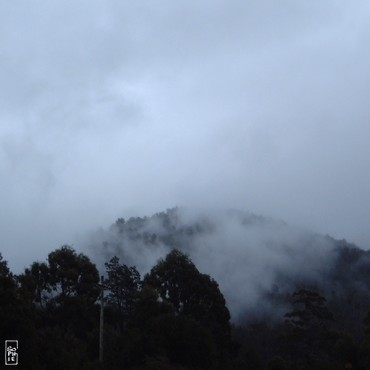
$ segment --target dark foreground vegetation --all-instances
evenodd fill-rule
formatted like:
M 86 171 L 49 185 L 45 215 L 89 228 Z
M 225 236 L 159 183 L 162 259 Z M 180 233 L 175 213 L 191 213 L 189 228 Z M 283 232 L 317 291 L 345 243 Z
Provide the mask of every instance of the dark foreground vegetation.
M 230 315 L 217 283 L 210 276 L 200 273 L 188 256 L 175 249 L 157 263 L 143 279 L 135 267 L 126 266 L 115 256 L 107 262 L 104 284 L 104 354 L 103 363 L 99 363 L 99 326 L 101 285 L 97 268 L 85 255 L 76 253 L 72 248 L 65 246 L 50 253 L 45 263 L 35 262 L 19 276 L 10 272 L 6 261 L 0 259 L 0 331 L 2 339 L 19 339 L 19 369 L 83 369 L 146 369 L 150 370 L 231 369 L 259 370 L 310 369 L 370 369 L 370 314 L 361 316 L 352 312 L 370 312 L 369 297 L 355 297 L 356 292 L 345 301 L 338 293 L 336 303 L 331 298 L 331 306 L 320 293 L 320 287 L 301 286 L 289 296 L 281 296 L 277 293 L 275 299 L 285 299 L 290 308 L 279 322 L 272 324 L 267 321 L 251 321 L 243 325 L 234 326 L 230 324 Z M 341 263 L 350 268 L 363 251 L 344 247 L 341 252 Z M 369 264 L 363 272 L 368 276 Z M 344 283 L 346 276 L 338 276 Z

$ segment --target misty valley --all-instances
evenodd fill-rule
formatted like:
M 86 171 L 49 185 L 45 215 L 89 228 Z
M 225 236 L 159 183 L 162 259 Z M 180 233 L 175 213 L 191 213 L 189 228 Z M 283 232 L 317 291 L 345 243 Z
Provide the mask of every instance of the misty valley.
M 3 340 L 16 339 L 19 344 L 19 367 L 25 369 L 45 369 L 216 370 L 370 369 L 370 252 L 344 240 L 337 240 L 289 225 L 281 221 L 235 210 L 207 210 L 199 211 L 183 208 L 175 208 L 147 217 L 120 218 L 107 229 L 101 228 L 88 235 L 82 247 L 62 246 L 50 252 L 44 261 L 34 261 L 18 275 L 10 271 L 7 260 L 0 258 L 0 331 Z

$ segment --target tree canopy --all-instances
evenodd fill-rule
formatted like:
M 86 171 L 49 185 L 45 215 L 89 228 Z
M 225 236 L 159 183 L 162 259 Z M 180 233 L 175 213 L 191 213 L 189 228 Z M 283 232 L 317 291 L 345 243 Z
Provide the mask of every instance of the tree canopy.
M 63 246 L 50 253 L 45 261 L 35 261 L 19 275 L 14 275 L 0 253 L 0 330 L 3 340 L 14 338 L 19 339 L 21 364 L 31 370 L 55 369 L 116 370 L 124 368 L 130 370 L 244 370 L 293 369 L 298 368 L 306 370 L 348 368 L 367 370 L 370 365 L 370 318 L 370 307 L 366 295 L 361 302 L 363 315 L 355 319 L 336 301 L 335 305 L 322 294 L 317 287 L 297 283 L 298 289 L 289 297 L 280 296 L 277 288 L 271 298 L 283 300 L 287 314 L 281 316 L 280 321 L 273 325 L 264 321 L 252 320 L 248 324 L 231 325 L 229 312 L 223 295 L 216 281 L 208 275 L 200 272 L 189 256 L 175 249 L 157 262 L 143 279 L 135 266 L 126 265 L 124 259 L 114 256 L 105 262 L 104 285 L 99 284 L 99 274 L 96 265 L 85 255 L 68 246 Z M 104 306 L 104 362 L 99 364 L 99 330 L 102 287 L 105 291 Z M 357 265 L 362 253 L 343 253 L 346 263 L 348 255 Z M 365 276 L 362 264 L 359 276 Z M 346 278 L 336 277 L 342 281 Z

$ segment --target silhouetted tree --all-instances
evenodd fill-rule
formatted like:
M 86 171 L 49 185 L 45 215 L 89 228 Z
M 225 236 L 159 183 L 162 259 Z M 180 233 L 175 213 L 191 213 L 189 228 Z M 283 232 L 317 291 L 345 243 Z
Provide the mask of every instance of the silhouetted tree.
M 311 329 L 325 328 L 328 322 L 333 321 L 334 319 L 333 315 L 325 305 L 326 299 L 318 293 L 307 289 L 301 289 L 297 292 L 293 293 L 293 300 L 294 310 L 284 315 L 292 325 L 293 324 L 296 329 L 305 331 Z
M 99 280 L 99 275 L 96 267 L 86 255 L 77 254 L 75 250 L 68 246 L 64 246 L 48 254 L 48 263 L 35 262 L 22 274 L 17 277 L 19 296 L 25 307 L 34 307 L 34 316 L 32 324 L 36 325 L 37 337 L 32 343 L 35 348 L 33 353 L 37 355 L 37 369 L 55 369 L 76 368 L 83 369 L 87 366 L 92 369 L 97 363 L 99 309 L 95 303 L 98 297 L 99 291 L 97 284 Z
M 292 295 L 294 310 L 284 315 L 288 323 L 292 325 L 294 337 L 293 335 L 294 344 L 291 349 L 291 354 L 305 359 L 306 364 L 312 367 L 314 363 L 318 358 L 325 357 L 333 341 L 329 331 L 329 324 L 334 321 L 333 315 L 326 306 L 326 299 L 317 292 L 306 289 L 301 289 Z
M 0 338 L 3 344 L 6 339 L 17 339 L 22 344 L 22 348 L 20 354 L 25 362 L 30 364 L 29 369 L 38 369 L 36 342 L 37 338 L 35 324 L 36 319 L 33 305 L 21 298 L 16 278 L 9 269 L 7 264 L 0 253 Z
M 217 353 L 219 366 L 228 361 L 232 347 L 231 338 L 230 315 L 226 305 L 225 299 L 220 291 L 217 283 L 207 275 L 200 273 L 189 257 L 177 250 L 173 250 L 163 259 L 159 261 L 145 278 L 144 282 L 156 288 L 163 302 L 168 302 L 173 305 L 177 315 L 182 315 L 192 319 L 201 324 L 203 328 L 209 330 L 212 335 Z
M 122 332 L 124 324 L 128 319 L 132 313 L 141 285 L 140 273 L 137 271 L 136 267 L 130 267 L 119 263 L 119 258 L 115 256 L 110 261 L 105 264 L 108 277 L 104 285 L 109 292 L 107 296 L 107 303 L 113 308 L 116 313 L 116 317 L 118 321 L 120 329 Z
M 59 303 L 68 297 L 78 297 L 83 298 L 92 304 L 97 300 L 99 293 L 98 283 L 99 281 L 99 274 L 96 266 L 92 263 L 88 257 L 82 254 L 78 254 L 69 246 L 64 246 L 50 253 L 48 257 L 49 267 L 50 285 L 52 289 L 56 294 L 55 300 Z
M 20 293 L 24 299 L 34 303 L 43 309 L 45 309 L 47 304 L 51 298 L 51 293 L 52 289 L 50 281 L 50 277 L 49 268 L 46 263 L 34 262 L 30 268 L 26 268 L 24 273 L 18 276 L 17 279 L 20 285 Z

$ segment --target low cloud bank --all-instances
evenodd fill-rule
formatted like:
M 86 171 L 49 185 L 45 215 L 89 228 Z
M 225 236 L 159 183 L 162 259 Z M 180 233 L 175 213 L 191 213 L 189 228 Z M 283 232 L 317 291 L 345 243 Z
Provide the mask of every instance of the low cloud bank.
M 108 230 L 100 229 L 91 235 L 86 243 L 98 264 L 103 270 L 103 263 L 115 255 L 120 257 L 122 263 L 136 266 L 142 274 L 147 273 L 153 265 L 173 248 L 177 248 L 188 254 L 201 272 L 208 274 L 218 282 L 221 290 L 225 296 L 234 321 L 244 320 L 248 317 L 269 316 L 271 320 L 281 318 L 286 308 L 286 303 L 271 299 L 272 297 L 290 295 L 298 284 L 304 284 L 325 286 L 325 280 L 330 271 L 334 261 L 334 250 L 337 243 L 334 239 L 289 226 L 284 222 L 237 211 L 204 210 L 198 211 L 182 208 L 174 208 L 150 217 L 123 219 L 119 219 Z

